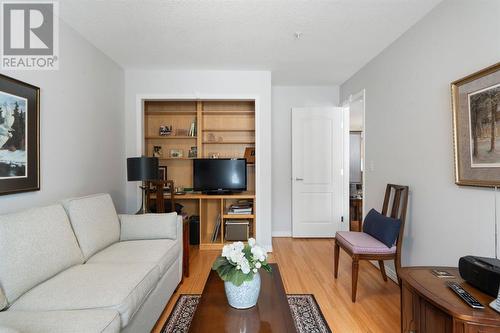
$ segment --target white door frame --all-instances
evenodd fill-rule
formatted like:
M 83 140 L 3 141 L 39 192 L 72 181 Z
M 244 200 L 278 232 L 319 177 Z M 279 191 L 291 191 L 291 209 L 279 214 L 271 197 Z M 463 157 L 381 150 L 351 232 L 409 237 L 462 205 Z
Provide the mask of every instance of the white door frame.
M 346 124 L 347 135 L 349 135 L 350 129 L 350 105 L 357 101 L 363 101 L 362 120 L 362 141 L 361 150 L 363 158 L 361 162 L 362 174 L 362 194 L 363 198 L 362 205 L 362 209 L 363 219 L 366 212 L 366 199 L 366 155 L 365 146 L 367 134 L 366 133 L 366 123 L 365 119 L 366 103 L 366 92 L 364 88 L 356 93 L 349 95 L 346 100 L 343 100 L 342 107 L 346 108 L 347 120 L 344 124 Z M 349 166 L 348 164 L 344 170 L 348 169 L 347 170 L 347 177 L 345 177 L 346 182 L 347 186 L 347 201 L 346 205 L 347 227 L 346 231 L 349 229 L 350 212 L 349 205 Z M 345 141 L 344 149 L 347 150 L 347 163 L 349 163 L 349 140 L 347 140 L 347 144 Z

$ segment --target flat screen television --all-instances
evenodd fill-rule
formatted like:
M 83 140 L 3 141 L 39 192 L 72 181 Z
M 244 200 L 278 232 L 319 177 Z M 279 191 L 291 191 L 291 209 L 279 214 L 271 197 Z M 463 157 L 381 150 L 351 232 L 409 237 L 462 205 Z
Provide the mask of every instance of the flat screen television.
M 246 159 L 193 159 L 193 170 L 194 190 L 209 194 L 230 193 L 241 192 L 247 190 L 247 176 Z

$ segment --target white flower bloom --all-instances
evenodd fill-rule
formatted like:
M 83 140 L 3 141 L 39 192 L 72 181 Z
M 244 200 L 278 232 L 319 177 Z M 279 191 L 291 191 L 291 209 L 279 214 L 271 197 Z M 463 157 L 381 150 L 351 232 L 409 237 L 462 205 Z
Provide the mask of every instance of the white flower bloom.
M 253 271 L 255 273 L 257 273 L 258 269 L 257 271 L 257 268 L 254 268 Z
M 222 256 L 228 258 L 229 260 L 230 254 L 232 252 L 232 248 L 234 248 L 230 245 L 224 245 L 223 249 L 222 250 Z
M 242 273 L 246 274 L 250 273 L 250 265 L 247 259 L 245 258 L 244 257 L 241 261 L 241 269 Z
M 255 266 L 257 269 L 261 268 L 261 263 L 260 262 L 256 262 L 255 265 Z
M 260 261 L 265 261 L 267 257 L 267 253 L 265 249 L 257 245 L 253 247 L 252 247 L 251 251 L 254 257 L 255 258 Z
M 240 264 L 241 266 L 241 263 L 244 258 L 244 253 L 240 251 L 232 251 L 230 254 L 229 260 L 236 264 Z
M 244 247 L 244 246 L 243 242 L 239 241 L 240 242 L 236 242 L 232 244 L 234 246 L 234 250 L 237 251 L 243 251 Z
M 237 270 L 240 270 L 241 268 L 238 264 L 236 267 Z
M 254 247 L 256 244 L 256 240 L 253 238 L 249 238 L 248 241 L 248 243 L 250 247 Z

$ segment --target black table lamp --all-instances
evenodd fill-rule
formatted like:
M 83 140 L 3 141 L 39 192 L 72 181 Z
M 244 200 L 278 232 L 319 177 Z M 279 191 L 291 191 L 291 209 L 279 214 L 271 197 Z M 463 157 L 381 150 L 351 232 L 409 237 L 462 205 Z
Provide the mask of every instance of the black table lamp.
M 142 189 L 142 202 L 141 207 L 137 214 L 143 214 L 147 212 L 145 193 L 146 188 L 144 185 L 144 181 L 158 180 L 159 175 L 158 174 L 159 160 L 155 157 L 141 157 L 137 157 L 127 158 L 127 177 L 128 181 L 142 181 L 141 191 Z

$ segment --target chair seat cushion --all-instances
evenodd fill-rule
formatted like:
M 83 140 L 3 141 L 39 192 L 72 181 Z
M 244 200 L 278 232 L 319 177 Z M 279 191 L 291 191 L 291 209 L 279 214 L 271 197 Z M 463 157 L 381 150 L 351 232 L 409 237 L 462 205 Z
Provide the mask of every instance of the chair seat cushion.
M 389 248 L 383 243 L 368 234 L 361 232 L 357 232 L 341 231 L 336 233 L 335 239 L 342 244 L 354 254 L 394 254 L 396 251 L 396 245 Z
M 75 266 L 61 273 L 32 289 L 18 299 L 9 309 L 17 311 L 42 311 L 94 309 L 111 309 L 119 311 L 122 327 L 125 327 L 156 285 L 160 276 L 158 266 L 148 263 L 140 264 L 87 264 Z
M 114 244 L 92 256 L 88 261 L 88 263 L 112 263 L 116 264 L 129 263 L 151 263 L 156 265 L 159 269 L 162 276 L 174 262 L 179 255 L 180 247 L 177 241 L 169 239 L 156 239 L 154 240 L 146 240 L 124 241 Z
M 120 332 L 120 317 L 118 312 L 113 310 L 80 310 L 78 311 L 41 311 L 37 312 L 21 311 L 8 311 L 0 312 L 0 332 L 39 333 L 116 333 Z

